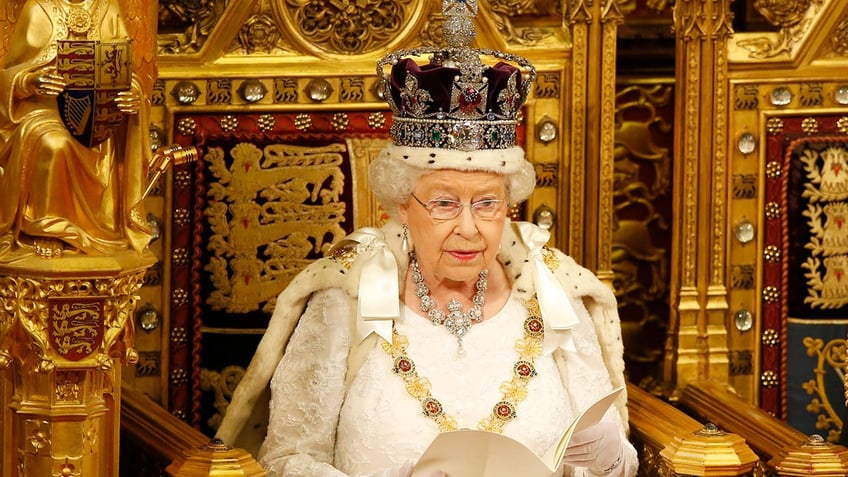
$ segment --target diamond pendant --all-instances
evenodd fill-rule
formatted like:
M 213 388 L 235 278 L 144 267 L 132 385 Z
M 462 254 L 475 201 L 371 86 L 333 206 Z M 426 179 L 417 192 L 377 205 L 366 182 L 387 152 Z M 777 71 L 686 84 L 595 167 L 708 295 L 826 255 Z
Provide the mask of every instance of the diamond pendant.
M 458 348 L 457 352 L 459 357 L 464 357 L 466 353 L 462 339 L 468 332 L 473 324 L 481 322 L 483 318 L 482 308 L 485 302 L 485 293 L 487 289 L 487 282 L 488 270 L 481 270 L 476 285 L 477 291 L 472 299 L 473 304 L 467 312 L 463 312 L 461 302 L 454 298 L 449 301 L 447 314 L 438 308 L 436 303 L 430 295 L 430 291 L 424 282 L 423 276 L 420 270 L 417 259 L 414 253 L 410 253 L 410 265 L 413 283 L 415 287 L 415 294 L 420 300 L 420 310 L 426 312 L 429 319 L 433 325 L 444 326 L 451 334 L 457 338 Z

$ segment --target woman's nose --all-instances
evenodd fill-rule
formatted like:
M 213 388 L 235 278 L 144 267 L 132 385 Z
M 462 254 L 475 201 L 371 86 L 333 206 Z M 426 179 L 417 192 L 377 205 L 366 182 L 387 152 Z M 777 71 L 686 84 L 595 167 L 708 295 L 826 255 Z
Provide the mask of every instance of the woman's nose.
M 457 218 L 458 222 L 457 229 L 461 235 L 468 237 L 476 235 L 478 233 L 477 220 L 472 211 L 472 207 L 463 207 Z

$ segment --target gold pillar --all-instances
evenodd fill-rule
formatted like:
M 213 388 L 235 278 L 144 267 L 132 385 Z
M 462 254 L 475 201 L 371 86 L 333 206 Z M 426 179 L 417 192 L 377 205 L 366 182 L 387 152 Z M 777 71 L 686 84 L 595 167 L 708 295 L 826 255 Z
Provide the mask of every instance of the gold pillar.
M 580 259 L 582 265 L 594 271 L 601 280 L 611 286 L 613 279 L 612 265 L 613 199 L 613 176 L 615 121 L 616 46 L 618 25 L 624 21 L 616 1 L 587 2 L 582 0 L 572 0 L 568 2 L 573 35 L 573 67 L 570 80 L 573 89 L 578 92 L 570 111 L 563 114 L 571 120 L 569 128 L 571 155 L 570 169 L 565 194 L 571 210 L 569 220 L 559 220 L 560 237 L 569 237 L 565 250 Z
M 137 354 L 133 347 L 133 323 L 131 317 L 145 270 L 156 260 L 150 255 L 126 252 L 110 257 L 96 257 L 67 255 L 53 258 L 31 257 L 16 262 L 0 264 L 0 365 L 3 369 L 2 394 L 2 421 L 0 477 L 118 476 L 121 365 L 137 362 Z
M 727 59 L 727 43 L 732 34 L 730 0 L 678 0 L 674 6 L 674 26 L 676 34 L 676 76 L 674 187 L 674 209 L 679 212 L 673 229 L 672 272 L 672 320 L 667 340 L 664 378 L 681 386 L 690 381 L 711 378 L 727 383 L 729 371 L 726 320 L 727 308 L 725 219 L 727 215 L 727 198 L 728 160 L 727 156 L 729 87 Z

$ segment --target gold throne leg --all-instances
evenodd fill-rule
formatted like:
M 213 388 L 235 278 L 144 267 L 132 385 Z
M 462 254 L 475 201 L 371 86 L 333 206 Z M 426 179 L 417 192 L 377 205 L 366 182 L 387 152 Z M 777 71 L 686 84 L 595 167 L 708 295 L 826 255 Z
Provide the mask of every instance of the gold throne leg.
M 138 356 L 133 348 L 133 323 L 131 318 L 145 271 L 154 261 L 153 256 L 127 252 L 109 257 L 66 256 L 49 259 L 34 257 L 9 264 L 0 264 L 0 365 L 3 369 L 0 390 L 2 399 L 0 477 L 118 476 L 121 365 L 135 362 Z

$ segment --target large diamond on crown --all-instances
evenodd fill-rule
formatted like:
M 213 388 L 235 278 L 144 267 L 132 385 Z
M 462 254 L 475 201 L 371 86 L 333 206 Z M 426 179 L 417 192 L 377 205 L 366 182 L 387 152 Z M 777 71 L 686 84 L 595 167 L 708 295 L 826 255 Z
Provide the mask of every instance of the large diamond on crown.
M 465 120 L 452 125 L 448 135 L 448 142 L 450 148 L 463 151 L 473 151 L 481 149 L 484 143 L 484 128 L 479 124 L 470 120 Z

